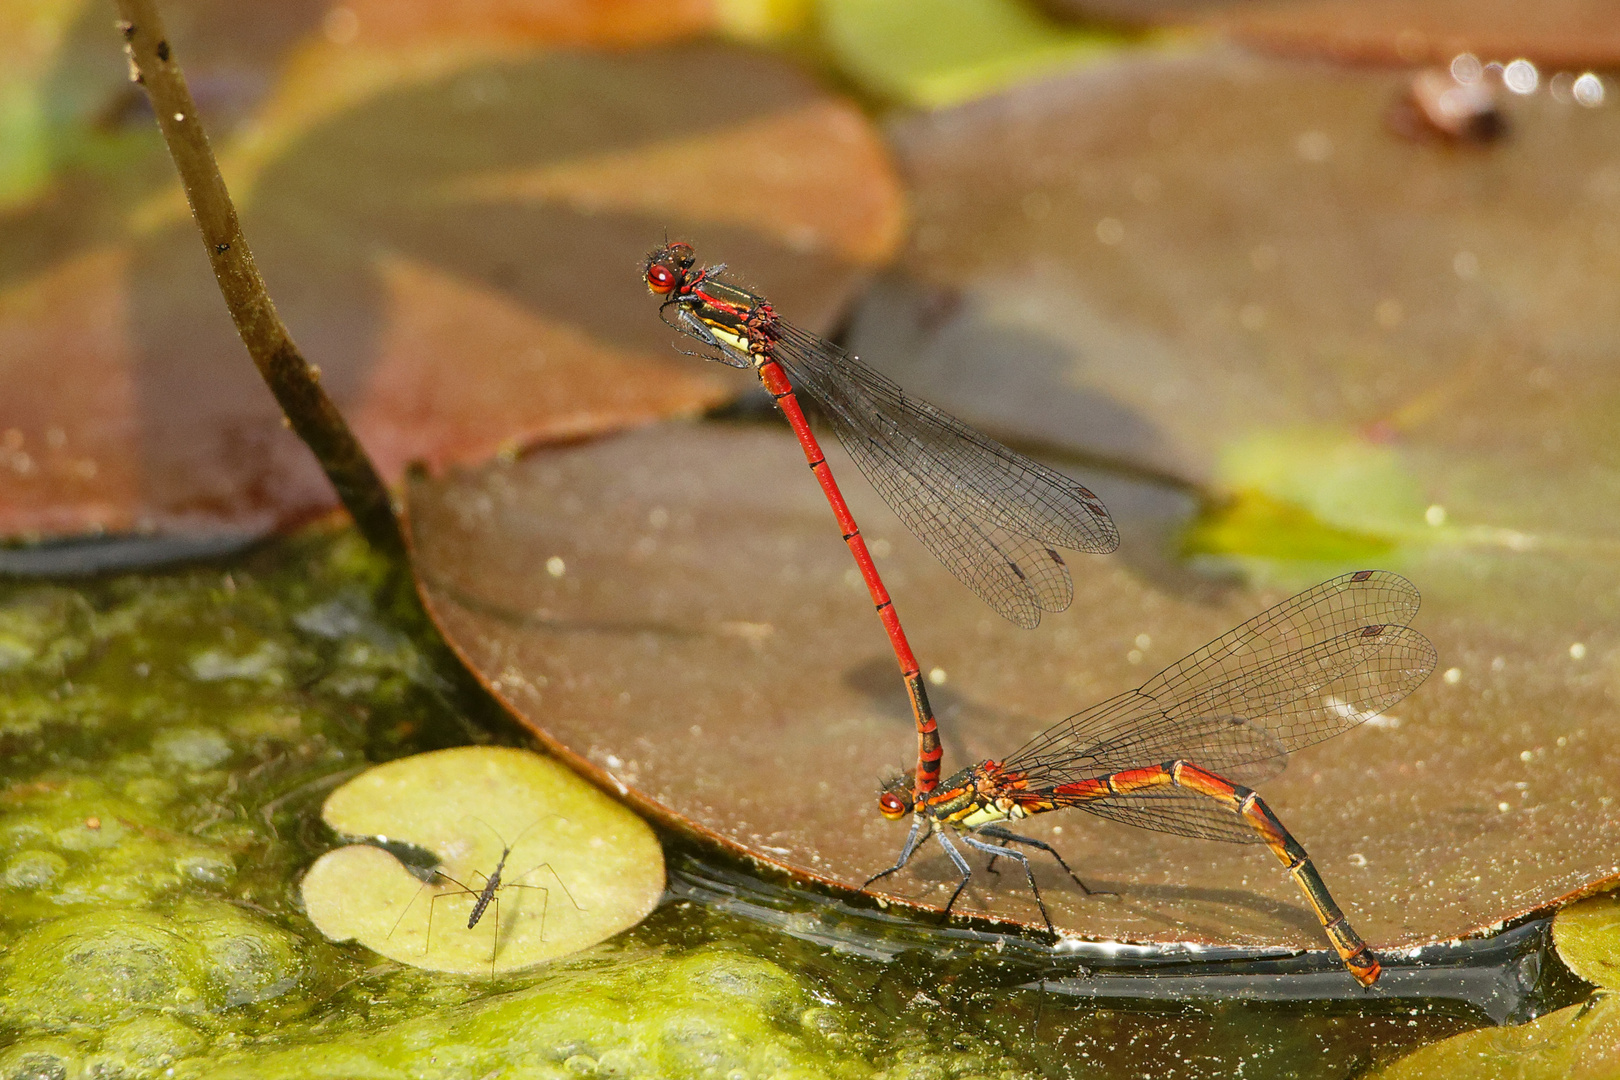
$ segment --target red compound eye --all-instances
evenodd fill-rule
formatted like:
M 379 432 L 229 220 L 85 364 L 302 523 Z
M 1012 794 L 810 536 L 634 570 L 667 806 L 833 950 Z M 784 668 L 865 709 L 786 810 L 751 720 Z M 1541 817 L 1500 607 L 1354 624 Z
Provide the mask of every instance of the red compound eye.
M 675 283 L 675 276 L 669 268 L 661 264 L 655 263 L 648 268 L 647 275 L 647 283 L 650 290 L 656 293 L 664 294 L 670 292 Z
M 878 797 L 880 813 L 889 820 L 896 820 L 902 817 L 907 813 L 908 807 L 905 801 L 892 792 L 885 792 Z

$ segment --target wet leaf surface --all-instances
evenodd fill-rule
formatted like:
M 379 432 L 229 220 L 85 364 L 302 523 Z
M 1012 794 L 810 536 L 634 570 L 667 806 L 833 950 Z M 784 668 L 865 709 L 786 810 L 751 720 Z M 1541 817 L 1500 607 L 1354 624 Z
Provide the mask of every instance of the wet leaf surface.
M 1609 990 L 1620 989 L 1620 895 L 1611 892 L 1585 899 L 1559 911 L 1553 926 L 1554 940 L 1560 957 L 1571 970 L 1587 981 Z
M 1152 26 L 1176 26 L 1198 21 L 1200 17 L 1236 6 L 1274 3 L 1278 0 L 1040 0 L 1040 6 L 1054 16 L 1086 22 L 1129 27 Z
M 323 805 L 322 819 L 340 835 L 411 845 L 436 855 L 441 873 L 428 883 L 381 847 L 356 843 L 327 852 L 310 867 L 300 886 L 309 919 L 332 941 L 356 940 L 392 960 L 431 970 L 490 975 L 518 970 L 583 949 L 638 923 L 653 909 L 664 890 L 664 863 L 659 843 L 646 823 L 553 760 L 518 749 L 473 746 L 412 756 L 370 769 L 333 792 Z M 492 877 L 498 880 L 478 926 L 467 926 Z
M 424 592 L 440 626 L 496 692 L 571 761 L 650 811 L 797 872 L 852 888 L 894 861 L 906 829 L 876 814 L 877 781 L 911 764 L 914 738 L 894 662 L 795 442 L 779 428 L 669 425 L 422 482 L 410 490 L 411 521 Z M 1585 661 L 1571 660 L 1564 642 L 1488 621 L 1445 586 L 1415 622 L 1457 674 L 1434 678 L 1388 717 L 1304 752 L 1262 794 L 1314 857 L 1334 895 L 1371 943 L 1384 948 L 1458 937 L 1547 904 L 1620 869 L 1620 830 L 1611 796 L 1620 768 L 1605 725 L 1616 645 L 1594 625 Z M 834 451 L 831 455 L 927 671 L 944 731 L 947 770 L 1010 751 L 1060 718 L 1129 687 L 1282 597 L 1278 589 L 1217 588 L 1145 556 L 1076 559 L 1077 605 L 1031 633 L 1001 622 L 922 550 Z M 1050 865 L 1036 870 L 1057 925 L 1090 938 L 1319 948 L 1323 940 L 1287 877 L 1263 850 L 1184 840 L 1070 814 L 1033 820 L 1031 834 L 1054 841 L 1091 884 L 1120 894 L 1086 899 Z M 1187 504 L 1138 484 L 1086 474 L 1122 525 L 1122 551 L 1145 550 Z M 1031 922 L 1035 907 L 1013 877 L 977 874 L 963 909 Z M 891 889 L 923 906 L 942 904 L 955 880 L 943 855 L 927 847 Z
M 647 315 L 635 265 L 669 231 L 746 257 L 754 281 L 825 327 L 865 268 L 890 253 L 899 237 L 902 199 L 883 148 L 862 115 L 780 59 L 740 48 L 698 43 L 619 52 L 549 51 L 558 44 L 645 42 L 693 30 L 697 9 L 632 4 L 549 6 L 544 14 L 488 2 L 430 11 L 431 6 L 287 9 L 247 44 L 207 29 L 227 17 L 210 6 L 176 12 L 174 34 L 277 307 L 387 477 L 415 457 L 443 467 L 542 439 L 569 437 L 707 408 L 747 385 L 714 367 L 694 366 L 668 348 L 671 335 Z M 11 388 L 0 407 L 0 535 L 53 536 L 96 530 L 260 531 L 329 509 L 333 496 L 311 457 L 288 431 L 245 355 L 220 299 L 143 98 L 131 97 L 115 36 L 99 12 L 70 27 L 41 85 L 71 106 L 49 136 L 51 173 L 0 220 L 0 375 Z M 695 112 L 667 90 L 676 84 L 710 102 Z

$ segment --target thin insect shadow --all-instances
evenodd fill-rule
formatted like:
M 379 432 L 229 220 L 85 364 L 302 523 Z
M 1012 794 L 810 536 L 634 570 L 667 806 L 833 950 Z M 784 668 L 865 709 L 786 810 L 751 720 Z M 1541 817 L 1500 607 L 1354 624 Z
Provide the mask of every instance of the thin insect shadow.
M 1104 902 L 1155 921 L 1170 922 L 1190 934 L 1214 939 L 1231 930 L 1233 912 L 1244 912 L 1280 930 L 1297 931 L 1313 940 L 1321 934 L 1321 926 L 1309 910 L 1295 904 L 1242 889 L 1209 888 L 1098 879 L 1085 877 L 1095 894 L 1083 902 Z M 957 876 L 950 862 L 940 853 L 925 857 L 914 871 L 919 882 L 953 884 Z M 1034 871 L 1043 894 L 1050 899 L 1073 892 L 1073 885 L 1058 867 L 1036 863 Z M 999 892 L 994 885 L 970 885 L 963 897 L 976 897 L 983 905 L 988 895 Z M 965 908 L 959 902 L 952 916 L 973 918 L 988 915 L 988 910 Z M 1208 908 L 1208 917 L 1200 917 L 1196 911 Z M 932 902 L 926 894 L 917 898 L 924 903 Z
M 482 879 L 482 884 L 475 888 L 446 873 L 441 865 L 433 867 L 429 876 L 416 891 L 386 935 L 391 938 L 422 893 L 438 878 L 448 882 L 454 887 L 434 894 L 430 900 L 423 955 L 431 954 L 437 903 L 448 898 L 467 896 L 473 899 L 466 927 L 469 931 L 475 929 L 488 910 L 491 914 L 494 927 L 489 961 L 490 977 L 494 978 L 497 959 L 503 940 L 498 892 L 503 889 L 516 888 L 536 891 L 541 894 L 540 933 L 543 942 L 545 922 L 549 908 L 550 889 L 544 885 L 522 883 L 521 879 L 541 871 L 549 871 L 555 882 L 577 911 L 585 911 L 550 862 L 542 862 L 510 878 L 503 878 L 505 866 L 513 850 L 529 832 L 548 819 L 557 815 L 547 814 L 533 821 L 508 843 L 499 831 L 481 818 L 470 816 L 466 820 L 475 821 L 489 831 L 502 845 L 502 853 L 490 874 L 475 869 L 471 872 Z

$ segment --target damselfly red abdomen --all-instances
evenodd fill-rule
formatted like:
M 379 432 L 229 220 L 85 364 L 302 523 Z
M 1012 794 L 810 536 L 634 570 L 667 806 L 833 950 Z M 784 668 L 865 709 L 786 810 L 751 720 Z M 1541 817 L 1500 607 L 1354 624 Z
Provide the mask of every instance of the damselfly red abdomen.
M 1347 731 L 1402 700 L 1426 678 L 1437 662 L 1432 644 L 1406 624 L 1418 610 L 1419 592 L 1404 578 L 1384 571 L 1362 571 L 1335 578 L 1278 605 L 1184 658 L 1143 685 L 1060 722 L 1002 761 L 988 760 L 963 770 L 926 792 L 900 778 L 880 794 L 880 811 L 892 820 L 913 814 L 912 829 L 895 865 L 866 881 L 866 886 L 903 868 L 931 832 L 962 876 L 945 909 L 949 913 L 972 874 L 951 833 L 972 849 L 1021 862 L 1048 928 L 1053 929 L 1025 854 L 1009 845 L 1022 843 L 1051 854 L 1084 891 L 1083 883 L 1048 844 L 1007 830 L 1006 823 L 1071 806 L 1146 829 L 1226 842 L 1263 843 L 1287 866 L 1347 968 L 1365 986 L 1377 980 L 1381 965 L 1333 901 L 1307 853 L 1249 786 L 1283 771 L 1288 753 Z
M 1043 612 L 1065 610 L 1073 600 L 1073 584 L 1058 548 L 1106 554 L 1118 547 L 1118 531 L 1100 500 L 1083 485 L 1000 444 L 900 388 L 836 346 L 781 319 L 766 300 L 721 277 L 724 266 L 698 267 L 691 246 L 676 242 L 651 253 L 643 270 L 648 288 L 663 299 L 661 314 L 666 322 L 709 347 L 700 356 L 735 367 L 755 370 L 791 425 L 826 496 L 887 631 L 912 702 L 920 742 L 914 786 L 926 792 L 937 783 L 940 745 L 920 671 L 890 598 L 796 396 L 803 392 L 817 405 L 858 467 L 913 534 L 956 576 L 1003 616 L 1023 627 L 1036 627 Z

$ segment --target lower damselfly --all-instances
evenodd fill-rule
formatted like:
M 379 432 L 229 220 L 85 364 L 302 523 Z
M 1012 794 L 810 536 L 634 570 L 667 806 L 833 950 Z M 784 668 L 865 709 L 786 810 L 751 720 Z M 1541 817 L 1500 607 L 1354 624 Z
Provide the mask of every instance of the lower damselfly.
M 892 821 L 911 815 L 913 824 L 896 864 L 867 880 L 866 887 L 904 868 L 930 833 L 936 837 L 961 877 L 945 909 L 948 915 L 973 874 L 956 841 L 975 851 L 1020 862 L 1049 930 L 1054 930 L 1022 844 L 1051 854 L 1084 891 L 1089 891 L 1050 844 L 1008 830 L 1008 823 L 1070 807 L 1146 829 L 1210 840 L 1265 844 L 1288 869 L 1350 973 L 1365 986 L 1377 980 L 1381 965 L 1331 897 L 1309 856 L 1250 786 L 1281 773 L 1291 752 L 1347 731 L 1404 699 L 1433 671 L 1437 654 L 1427 639 L 1406 625 L 1419 608 L 1419 593 L 1408 580 L 1385 571 L 1360 571 L 1330 580 L 1275 606 L 1167 668 L 1138 689 L 1113 697 L 1048 729 L 1003 760 L 985 760 L 925 789 L 899 776 L 880 793 L 879 810 Z
M 672 242 L 651 253 L 643 268 L 647 288 L 662 299 L 661 314 L 668 324 L 702 343 L 708 351 L 695 354 L 733 367 L 754 370 L 790 424 L 823 491 L 889 637 L 911 702 L 918 736 L 917 789 L 925 793 L 938 781 L 941 747 L 920 670 L 891 599 L 798 400 L 801 392 L 816 404 L 855 463 L 904 524 L 942 564 L 1000 614 L 1020 626 L 1035 627 L 1044 612 L 1063 611 L 1073 600 L 1073 583 L 1058 548 L 1105 554 L 1118 548 L 1118 531 L 1101 501 L 1076 480 L 1005 447 L 926 402 L 909 395 L 849 353 L 779 317 L 768 301 L 723 277 L 724 264 L 700 268 L 690 245 Z

